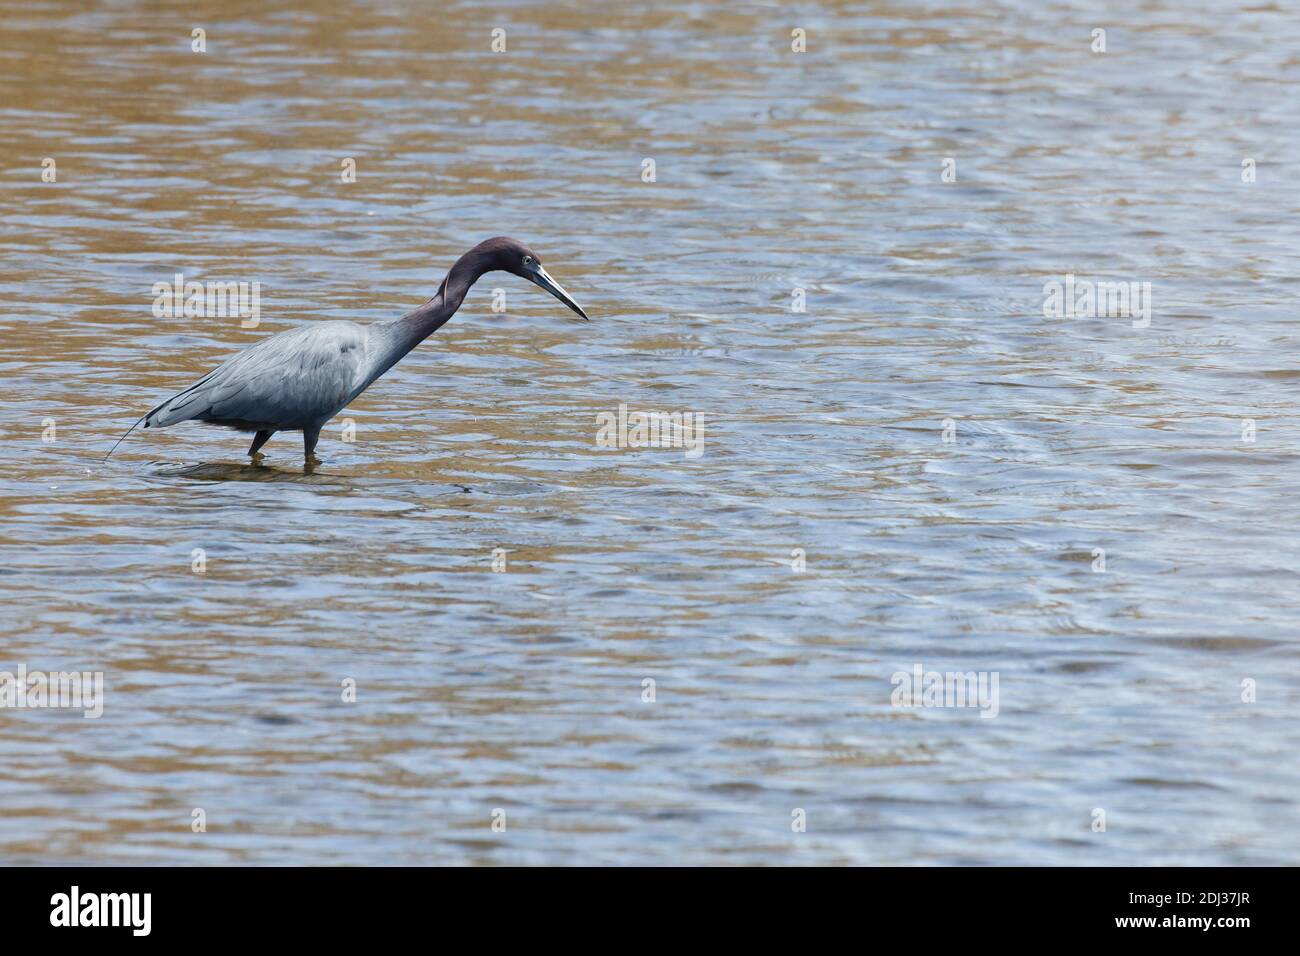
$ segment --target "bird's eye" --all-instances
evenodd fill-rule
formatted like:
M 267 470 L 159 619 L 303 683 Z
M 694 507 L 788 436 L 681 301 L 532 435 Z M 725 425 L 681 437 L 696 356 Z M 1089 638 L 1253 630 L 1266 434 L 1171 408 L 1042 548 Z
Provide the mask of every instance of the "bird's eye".
M 529 266 L 533 265 L 534 259 L 530 256 L 526 256 L 522 259 L 525 266 Z

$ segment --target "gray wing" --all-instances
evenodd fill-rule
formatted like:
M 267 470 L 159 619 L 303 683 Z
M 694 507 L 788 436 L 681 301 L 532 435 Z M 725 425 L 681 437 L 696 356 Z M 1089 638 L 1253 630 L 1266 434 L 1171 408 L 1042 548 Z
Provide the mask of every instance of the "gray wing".
M 240 352 L 188 388 L 154 408 L 145 418 L 145 427 L 162 427 L 192 419 L 242 428 L 295 429 L 321 423 L 341 409 L 363 377 L 368 364 L 366 328 L 348 321 L 314 323 L 273 335 Z

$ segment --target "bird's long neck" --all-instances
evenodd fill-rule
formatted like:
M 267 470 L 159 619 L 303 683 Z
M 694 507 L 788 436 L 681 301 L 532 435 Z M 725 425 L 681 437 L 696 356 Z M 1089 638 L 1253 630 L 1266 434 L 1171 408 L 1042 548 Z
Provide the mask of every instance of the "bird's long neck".
M 444 279 L 437 293 L 427 302 L 392 322 L 382 323 L 372 327 L 371 331 L 382 336 L 377 349 L 372 349 L 374 363 L 369 381 L 374 380 L 453 317 L 471 287 L 489 268 L 487 260 L 475 249 L 460 257 Z

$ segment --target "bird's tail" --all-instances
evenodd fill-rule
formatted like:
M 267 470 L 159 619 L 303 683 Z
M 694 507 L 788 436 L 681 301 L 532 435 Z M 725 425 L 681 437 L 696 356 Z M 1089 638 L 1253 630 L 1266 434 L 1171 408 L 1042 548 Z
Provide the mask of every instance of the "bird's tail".
M 103 460 L 106 461 L 126 437 L 143 422 L 146 428 L 153 426 L 162 427 L 193 418 L 202 407 L 196 408 L 187 413 L 182 411 L 173 404 L 188 396 L 210 379 L 213 373 L 210 372 L 193 385 L 156 406 L 134 423 L 118 440 Z M 181 407 L 190 403 L 180 402 Z

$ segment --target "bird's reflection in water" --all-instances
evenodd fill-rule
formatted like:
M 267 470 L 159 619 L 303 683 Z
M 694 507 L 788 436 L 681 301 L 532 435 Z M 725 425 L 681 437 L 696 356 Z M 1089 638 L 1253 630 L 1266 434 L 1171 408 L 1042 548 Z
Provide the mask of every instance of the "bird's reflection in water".
M 317 472 L 319 460 L 306 462 L 301 470 L 292 468 L 282 469 L 259 463 L 224 463 L 216 462 L 159 468 L 153 474 L 158 477 L 187 479 L 210 482 L 265 482 L 290 483 L 349 488 L 355 487 L 355 476 Z M 441 480 L 431 485 L 420 484 L 427 495 L 457 495 L 474 493 L 473 487 L 458 482 Z M 375 476 L 374 482 L 396 481 L 410 487 L 410 479 L 394 479 L 390 476 Z
M 304 464 L 301 469 L 282 469 L 259 463 L 202 463 L 183 467 L 163 468 L 154 473 L 161 477 L 176 477 L 204 481 L 287 482 L 318 484 L 344 484 L 347 480 L 345 476 L 317 472 L 318 462 L 311 461 Z

